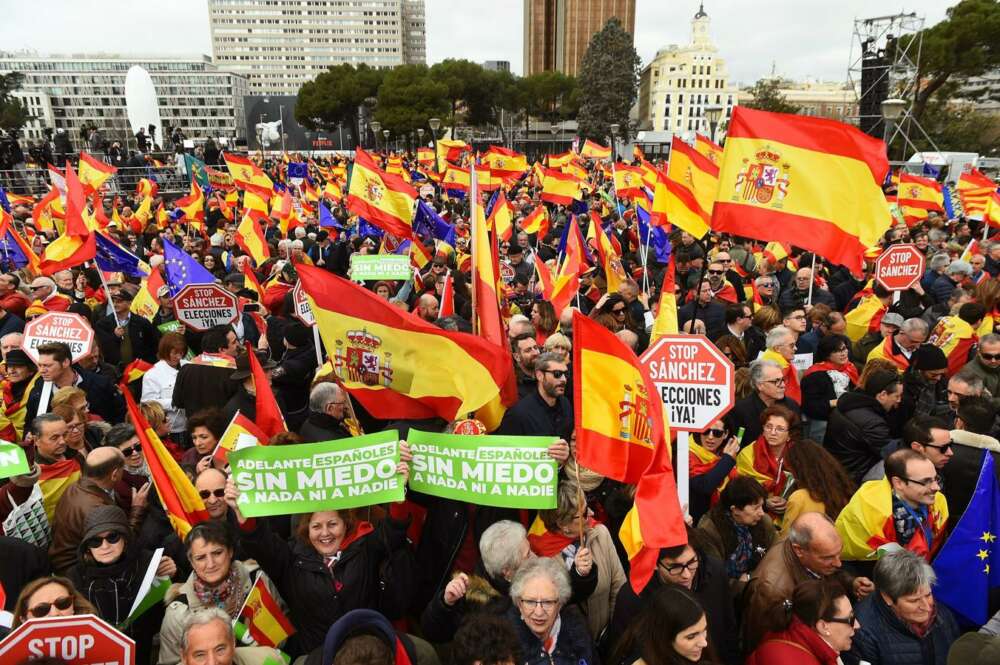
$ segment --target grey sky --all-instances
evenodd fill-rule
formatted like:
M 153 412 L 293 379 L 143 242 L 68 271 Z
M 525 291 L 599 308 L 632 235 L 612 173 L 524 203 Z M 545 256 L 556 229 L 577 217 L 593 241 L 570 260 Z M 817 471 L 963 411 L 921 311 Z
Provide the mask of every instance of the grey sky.
M 865 0 L 707 0 L 705 9 L 711 18 L 711 33 L 735 80 L 749 83 L 770 72 L 773 61 L 778 73 L 798 80 L 808 76 L 828 80 L 846 80 L 854 18 L 906 10 L 925 17 L 929 26 L 943 19 L 949 2 L 942 0 L 907 0 L 906 6 L 889 7 Z M 0 49 L 9 50 L 28 48 L 44 53 L 114 52 L 118 53 L 173 54 L 211 53 L 206 0 L 182 0 L 139 2 L 124 0 L 44 0 L 36 2 L 7 1 L 0 27 Z M 426 0 L 428 63 L 450 57 L 474 60 L 509 60 L 515 73 L 521 71 L 523 1 L 519 0 Z M 636 47 L 645 65 L 664 45 L 688 42 L 691 18 L 698 7 L 694 0 L 637 0 Z

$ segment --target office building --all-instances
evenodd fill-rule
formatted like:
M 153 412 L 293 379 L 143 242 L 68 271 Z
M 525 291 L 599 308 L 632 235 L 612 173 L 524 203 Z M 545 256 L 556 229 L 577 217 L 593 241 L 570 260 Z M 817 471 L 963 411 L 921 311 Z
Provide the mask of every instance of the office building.
M 583 58 L 593 35 L 601 30 L 611 17 L 618 18 L 624 30 L 634 37 L 636 0 L 524 0 L 523 70 L 525 77 L 545 71 L 558 71 L 576 77 L 579 73 Z
M 809 80 L 798 82 L 779 78 L 778 92 L 788 103 L 798 106 L 800 115 L 826 118 L 857 125 L 859 120 L 859 110 L 858 93 L 849 84 Z M 737 104 L 745 104 L 753 99 L 747 90 L 741 90 L 737 96 Z
M 483 61 L 482 66 L 485 70 L 492 71 L 511 72 L 510 61 L 497 61 L 493 60 L 491 61 Z
M 116 140 L 134 148 L 135 142 L 126 114 L 125 79 L 130 68 L 137 65 L 148 71 L 155 90 L 163 126 L 180 127 L 188 138 L 222 137 L 232 139 L 245 137 L 243 98 L 248 92 L 246 78 L 214 66 L 208 56 L 182 57 L 152 57 L 108 55 L 56 55 L 46 56 L 0 53 L 0 75 L 17 71 L 25 75 L 23 86 L 17 94 L 34 118 L 23 130 L 23 137 L 30 139 L 40 139 L 44 128 L 67 131 L 75 145 L 80 146 L 82 126 L 97 126 L 109 142 Z
M 426 62 L 425 0 L 208 0 L 208 6 L 213 53 L 216 62 L 220 67 L 245 75 L 254 94 L 295 95 L 302 84 L 335 65 L 348 64 L 387 68 L 405 64 L 421 64 Z

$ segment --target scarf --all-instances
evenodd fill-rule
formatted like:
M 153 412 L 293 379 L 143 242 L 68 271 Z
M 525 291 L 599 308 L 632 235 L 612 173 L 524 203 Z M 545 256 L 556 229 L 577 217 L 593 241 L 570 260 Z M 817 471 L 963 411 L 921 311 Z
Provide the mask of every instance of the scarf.
M 749 567 L 750 561 L 753 551 L 753 545 L 750 527 L 736 523 L 731 514 L 727 514 L 726 516 L 734 530 L 736 538 L 736 547 L 726 560 L 727 576 L 732 579 L 736 579 L 745 573 L 749 572 Z
M 768 493 L 774 496 L 781 496 L 792 471 L 784 457 L 780 462 L 774 455 L 762 434 L 753 445 L 753 468 L 769 480 L 763 484 Z M 792 443 L 790 440 L 785 447 L 785 458 Z
M 882 352 L 885 358 L 895 363 L 900 369 L 900 371 L 904 371 L 909 368 L 910 361 L 902 352 L 898 353 L 894 353 L 894 345 L 893 336 L 891 335 L 886 337 L 882 346 Z
M 822 362 L 816 363 L 807 369 L 803 378 L 817 372 L 826 371 L 836 371 L 847 375 L 852 386 L 857 386 L 859 381 L 859 373 L 857 368 L 852 362 L 847 362 L 842 365 L 838 365 L 828 360 Z
M 771 360 L 780 365 L 783 371 L 783 377 L 785 380 L 785 396 L 799 404 L 802 402 L 801 390 L 798 378 L 797 371 L 794 366 L 779 353 L 768 348 L 761 356 L 761 359 Z
M 893 493 L 892 502 L 892 517 L 898 543 L 905 548 L 913 538 L 918 529 L 923 529 L 928 550 L 932 549 L 933 531 L 929 521 L 929 512 L 927 506 L 920 506 L 916 509 L 912 508 Z
M 557 532 L 547 530 L 543 533 L 529 533 L 527 537 L 532 552 L 538 556 L 545 557 L 551 557 L 561 552 L 571 545 L 579 543 L 579 536 L 570 536 Z M 597 523 L 594 519 L 590 518 L 587 522 L 589 528 L 594 528 Z
M 699 476 L 711 472 L 721 459 L 720 456 L 692 440 L 689 445 L 689 472 L 691 477 Z M 738 474 L 735 466 L 730 472 L 715 489 L 710 501 L 710 505 L 714 505 L 718 502 L 720 494 L 730 480 L 734 479 Z
M 195 575 L 193 581 L 193 586 L 195 594 L 201 604 L 207 607 L 216 607 L 225 611 L 231 618 L 235 619 L 243 603 L 242 586 L 239 571 L 236 565 L 231 565 L 229 573 L 217 586 L 210 587 Z

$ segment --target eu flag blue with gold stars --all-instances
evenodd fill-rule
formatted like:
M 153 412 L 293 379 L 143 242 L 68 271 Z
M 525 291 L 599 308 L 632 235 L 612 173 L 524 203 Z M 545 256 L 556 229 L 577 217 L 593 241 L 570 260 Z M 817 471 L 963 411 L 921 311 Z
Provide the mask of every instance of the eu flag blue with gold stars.
M 164 249 L 164 266 L 166 274 L 166 283 L 169 288 L 171 297 L 175 297 L 183 287 L 189 284 L 211 284 L 215 282 L 215 276 L 195 260 L 188 254 L 165 238 L 161 238 Z
M 982 626 L 989 618 L 989 595 L 991 588 L 1000 587 L 1000 543 L 996 542 L 1000 530 L 1000 486 L 995 475 L 992 455 L 986 451 L 975 491 L 968 507 L 932 564 L 938 579 L 933 593 L 936 599 L 975 625 Z

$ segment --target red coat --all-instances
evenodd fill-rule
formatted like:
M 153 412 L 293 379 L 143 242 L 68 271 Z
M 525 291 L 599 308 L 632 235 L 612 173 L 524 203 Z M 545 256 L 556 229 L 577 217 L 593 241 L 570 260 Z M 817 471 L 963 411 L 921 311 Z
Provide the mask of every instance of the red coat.
M 797 617 L 793 617 L 791 625 L 785 631 L 768 633 L 759 645 L 747 659 L 745 665 L 837 665 L 838 653 L 824 641 L 816 631 L 802 623 Z

